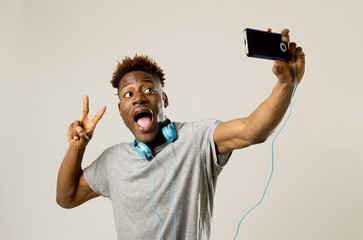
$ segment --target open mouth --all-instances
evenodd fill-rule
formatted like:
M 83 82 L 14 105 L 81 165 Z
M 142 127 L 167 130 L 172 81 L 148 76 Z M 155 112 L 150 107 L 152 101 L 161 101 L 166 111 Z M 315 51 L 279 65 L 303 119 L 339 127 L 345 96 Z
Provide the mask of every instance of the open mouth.
M 148 131 L 150 128 L 152 124 L 152 112 L 150 111 L 144 110 L 140 110 L 142 111 L 137 111 L 134 116 L 134 119 L 138 126 L 140 130 L 144 131 Z

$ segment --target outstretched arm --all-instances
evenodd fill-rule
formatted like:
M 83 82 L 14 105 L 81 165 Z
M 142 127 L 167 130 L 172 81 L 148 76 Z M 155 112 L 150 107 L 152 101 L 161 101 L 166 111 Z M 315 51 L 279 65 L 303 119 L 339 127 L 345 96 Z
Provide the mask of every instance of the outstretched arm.
M 102 107 L 93 119 L 88 119 L 89 105 L 89 101 L 88 96 L 84 96 L 83 101 L 83 115 L 82 120 L 73 122 L 69 127 L 67 135 L 69 143 L 69 146 L 59 170 L 57 185 L 57 195 L 56 200 L 59 205 L 65 208 L 70 208 L 75 207 L 99 195 L 92 190 L 87 183 L 83 175 L 83 172 L 81 166 L 82 161 L 85 150 L 88 143 L 92 137 L 96 126 L 98 122 L 102 117 L 106 109 L 105 105 Z
M 247 117 L 233 120 L 222 124 L 218 126 L 214 134 L 214 139 L 217 149 L 220 154 L 226 153 L 255 144 L 263 142 L 271 135 L 282 119 L 289 105 L 295 82 L 294 71 L 294 64 L 296 64 L 297 83 L 299 84 L 303 77 L 305 70 L 305 55 L 303 52 L 301 47 L 297 47 L 296 43 L 289 41 L 289 30 L 285 28 L 282 32 L 282 41 L 289 42 L 289 62 L 284 62 L 276 60 L 275 59 L 272 71 L 276 76 L 278 81 L 271 94 L 258 108 Z

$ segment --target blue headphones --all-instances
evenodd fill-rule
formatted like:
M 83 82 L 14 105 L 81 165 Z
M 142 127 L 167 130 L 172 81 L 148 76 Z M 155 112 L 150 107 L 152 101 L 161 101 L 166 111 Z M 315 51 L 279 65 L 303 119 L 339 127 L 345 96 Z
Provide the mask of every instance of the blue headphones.
M 172 120 L 168 119 L 169 123 L 168 125 L 162 128 L 162 131 L 163 135 L 169 143 L 171 143 L 178 139 L 178 136 L 175 127 L 171 121 Z M 141 142 L 138 144 L 137 145 L 136 138 L 133 142 L 133 148 L 146 160 L 147 160 L 151 159 L 152 155 L 152 151 L 151 150 L 145 143 Z

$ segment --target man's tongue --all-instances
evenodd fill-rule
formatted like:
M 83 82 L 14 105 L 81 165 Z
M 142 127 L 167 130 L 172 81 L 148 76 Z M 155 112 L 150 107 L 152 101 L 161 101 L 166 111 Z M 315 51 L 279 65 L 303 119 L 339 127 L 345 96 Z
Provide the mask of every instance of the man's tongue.
M 151 118 L 147 116 L 143 117 L 137 120 L 137 123 L 139 127 L 142 131 L 146 131 L 150 129 L 149 128 L 151 127 Z

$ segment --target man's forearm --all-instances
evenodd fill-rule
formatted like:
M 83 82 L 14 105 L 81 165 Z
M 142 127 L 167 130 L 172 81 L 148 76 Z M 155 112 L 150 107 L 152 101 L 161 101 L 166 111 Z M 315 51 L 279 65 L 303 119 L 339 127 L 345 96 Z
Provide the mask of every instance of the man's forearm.
M 255 142 L 262 142 L 266 140 L 272 133 L 281 121 L 290 103 L 291 95 L 294 88 L 294 84 L 285 84 L 277 83 L 272 92 L 270 96 L 247 118 L 247 126 L 249 130 L 250 136 L 251 139 L 255 139 Z
M 80 148 L 69 146 L 59 170 L 58 174 L 57 189 L 57 203 L 63 207 L 65 207 L 71 202 L 74 197 L 77 190 L 79 179 L 82 173 L 81 165 L 85 149 L 86 148 Z

